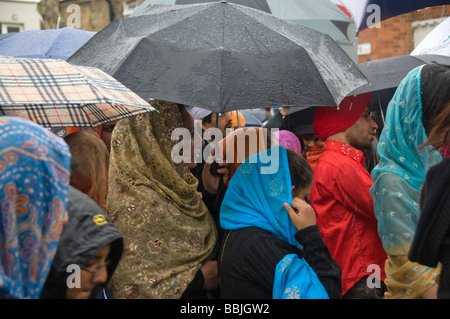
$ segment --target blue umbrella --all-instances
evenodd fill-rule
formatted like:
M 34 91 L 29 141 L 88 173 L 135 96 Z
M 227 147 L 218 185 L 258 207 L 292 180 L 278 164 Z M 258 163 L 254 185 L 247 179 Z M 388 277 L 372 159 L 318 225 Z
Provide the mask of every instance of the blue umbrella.
M 4 38 L 0 39 L 0 55 L 26 58 L 57 59 L 66 60 L 93 36 L 96 32 L 77 29 L 69 27 L 59 29 L 39 30 L 32 30 L 16 33 Z

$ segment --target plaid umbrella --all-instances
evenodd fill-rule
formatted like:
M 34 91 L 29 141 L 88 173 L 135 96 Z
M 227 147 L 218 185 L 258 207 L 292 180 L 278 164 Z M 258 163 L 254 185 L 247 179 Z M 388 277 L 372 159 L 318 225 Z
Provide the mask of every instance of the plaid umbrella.
M 96 68 L 88 67 L 74 66 L 63 60 L 43 59 L 19 58 L 0 56 L 0 115 L 6 115 L 27 118 L 46 127 L 89 126 L 95 127 L 107 123 L 119 120 L 123 118 L 155 110 L 152 106 L 111 76 Z

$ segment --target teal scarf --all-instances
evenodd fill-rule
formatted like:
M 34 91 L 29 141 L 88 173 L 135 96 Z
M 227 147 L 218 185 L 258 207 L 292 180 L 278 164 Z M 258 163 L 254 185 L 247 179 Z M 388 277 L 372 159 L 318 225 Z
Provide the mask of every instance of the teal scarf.
M 231 179 L 221 207 L 220 216 L 221 227 L 228 230 L 234 230 L 249 227 L 257 227 L 269 232 L 274 236 L 294 246 L 300 246 L 294 236 L 298 232 L 283 205 L 286 202 L 292 205 L 292 186 L 286 149 L 283 147 L 277 146 L 248 157 L 240 166 Z M 291 298 L 318 299 L 328 298 L 326 291 L 313 270 L 304 259 L 294 255 L 286 255 L 277 265 L 273 290 L 273 299 Z M 278 170 L 271 172 L 267 169 L 268 164 L 264 164 L 262 160 L 268 158 L 278 162 Z
M 378 231 L 384 248 L 388 254 L 403 255 L 407 253 L 416 229 L 420 211 L 420 195 L 427 170 L 442 159 L 441 155 L 430 146 L 419 150 L 419 146 L 425 142 L 427 138 L 422 122 L 421 77 L 422 65 L 410 71 L 398 87 L 387 109 L 385 126 L 381 134 L 378 146 L 378 153 L 381 161 L 371 172 L 374 183 L 370 191 L 374 201 L 374 210 L 378 223 Z

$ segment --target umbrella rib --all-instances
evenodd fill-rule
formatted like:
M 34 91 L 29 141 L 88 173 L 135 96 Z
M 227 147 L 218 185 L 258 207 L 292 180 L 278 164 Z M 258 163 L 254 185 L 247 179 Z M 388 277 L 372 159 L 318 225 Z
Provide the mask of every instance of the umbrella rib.
M 49 45 L 48 48 L 45 53 L 43 58 L 45 59 L 52 58 L 49 55 L 49 54 L 52 49 L 53 45 L 54 45 L 61 34 L 61 31 L 58 30 L 62 30 L 63 29 L 56 29 L 56 30 L 60 31 L 59 32 L 53 40 Z M 43 30 L 44 32 L 47 30 Z

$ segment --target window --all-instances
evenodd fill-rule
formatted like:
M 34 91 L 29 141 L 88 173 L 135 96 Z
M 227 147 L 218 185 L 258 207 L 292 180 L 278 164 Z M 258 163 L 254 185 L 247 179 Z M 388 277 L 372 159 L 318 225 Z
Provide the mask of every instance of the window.
M 10 33 L 19 32 L 23 31 L 23 25 L 21 24 L 1 24 L 1 32 L 2 34 L 6 33 Z
M 134 0 L 123 1 L 123 16 L 126 17 L 132 14 L 137 7 L 138 5 L 138 1 Z

